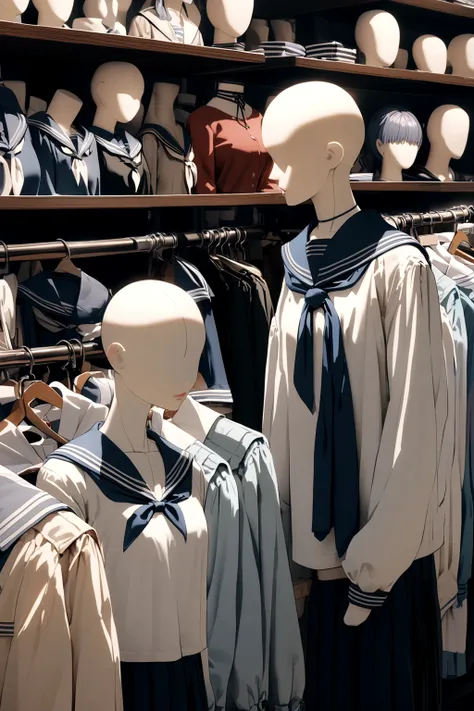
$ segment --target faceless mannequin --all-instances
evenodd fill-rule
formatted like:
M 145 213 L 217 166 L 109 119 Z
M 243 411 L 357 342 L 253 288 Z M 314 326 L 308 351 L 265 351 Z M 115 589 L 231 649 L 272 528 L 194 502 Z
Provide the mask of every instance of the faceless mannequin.
M 66 23 L 71 15 L 74 4 L 74 0 L 33 0 L 33 4 L 38 11 L 38 25 L 53 27 L 67 27 Z
M 106 20 L 106 25 L 113 28 L 121 34 L 126 35 L 126 26 L 127 14 L 133 0 L 118 0 L 116 13 L 114 10 L 114 2 L 110 2 L 109 11 Z
M 426 168 L 443 181 L 453 181 L 453 174 L 449 167 L 451 159 L 460 159 L 465 151 L 469 135 L 470 123 L 469 114 L 457 105 L 444 105 L 437 108 L 431 115 L 427 125 L 427 135 L 431 146 Z
M 188 396 L 183 401 L 177 412 L 173 415 L 173 423 L 190 435 L 197 441 L 204 442 L 211 428 L 220 416 L 219 414 Z
M 295 30 L 294 21 L 286 19 L 276 19 L 271 21 L 271 25 L 273 32 L 274 38 L 276 41 L 295 42 Z
M 414 42 L 412 50 L 413 57 L 418 69 L 417 70 L 443 74 L 446 72 L 448 53 L 447 48 L 443 40 L 436 36 L 427 34 L 421 36 Z
M 152 405 L 173 411 L 179 407 L 194 384 L 205 337 L 204 326 L 199 310 L 190 296 L 178 287 L 164 282 L 151 280 L 132 283 L 117 293 L 107 307 L 102 325 L 102 337 L 107 356 L 115 372 L 115 397 L 102 431 L 124 452 L 150 452 L 150 444 L 146 434 L 148 414 Z
M 21 16 L 25 11 L 29 4 L 29 0 L 0 0 L 0 21 L 21 22 Z
M 118 10 L 118 0 L 85 0 L 83 7 L 84 17 L 75 19 L 72 26 L 75 29 L 79 29 L 104 33 L 109 32 L 109 27 L 107 23 L 110 14 L 114 22 L 110 27 L 111 31 L 115 30 L 116 18 Z
M 74 133 L 72 125 L 84 103 L 75 95 L 68 91 L 60 89 L 56 91 L 48 107 L 47 112 L 66 134 Z
M 207 105 L 218 109 L 230 115 L 234 116 L 236 112 L 236 105 L 233 101 L 217 96 L 215 96 Z M 245 90 L 245 86 L 236 83 L 218 82 L 218 91 L 229 92 L 236 94 L 243 94 Z M 245 115 L 247 118 L 251 115 L 253 110 L 251 106 L 245 103 Z
M 237 43 L 237 38 L 243 35 L 248 29 L 252 16 L 254 8 L 254 0 L 240 0 L 236 3 L 235 0 L 207 0 L 207 12 L 209 20 L 215 29 L 214 36 L 214 45 L 233 43 Z
M 448 49 L 448 59 L 452 67 L 453 74 L 466 77 L 474 77 L 474 34 L 464 34 L 456 37 L 450 43 Z
M 261 42 L 268 41 L 269 37 L 269 25 L 267 20 L 253 18 L 246 33 L 246 39 L 247 49 L 251 50 L 257 48 Z
M 396 59 L 400 43 L 400 28 L 397 21 L 393 15 L 385 11 L 377 10 L 372 10 L 362 14 L 358 19 L 355 30 L 355 37 L 358 48 L 364 53 L 367 65 L 379 67 L 388 67 L 392 65 Z
M 118 122 L 117 125 L 118 128 L 122 128 L 130 133 L 132 136 L 136 136 L 139 132 L 142 126 L 144 120 L 145 112 L 145 107 L 141 102 L 139 110 L 135 117 L 130 121 L 126 123 Z
M 151 99 L 145 118 L 145 123 L 157 124 L 166 127 L 181 145 L 184 145 L 183 130 L 176 122 L 174 111 L 174 104 L 177 98 L 180 88 L 179 83 L 175 84 L 163 82 L 156 82 L 153 87 Z
M 408 50 L 400 48 L 397 54 L 397 56 L 393 65 L 396 68 L 402 69 L 406 69 L 408 65 L 408 61 L 409 57 Z
M 32 115 L 41 111 L 47 111 L 47 102 L 40 98 L 34 96 L 30 96 L 28 110 L 27 115 L 28 117 Z
M 14 93 L 16 97 L 21 109 L 24 114 L 26 110 L 26 96 L 27 92 L 26 87 L 26 83 L 22 81 L 4 81 L 3 84 Z
M 422 128 L 416 117 L 411 112 L 390 108 L 381 108 L 372 118 L 367 129 L 367 144 L 379 164 L 381 158 L 380 179 L 386 181 L 403 181 L 402 171 L 412 167 L 415 161 L 423 140 Z
M 94 118 L 93 125 L 114 133 L 117 122 L 127 123 L 133 119 L 139 111 L 141 99 L 144 91 L 144 81 L 141 73 L 133 64 L 122 62 L 109 62 L 100 66 L 94 74 L 91 84 L 91 91 L 92 97 L 97 107 Z

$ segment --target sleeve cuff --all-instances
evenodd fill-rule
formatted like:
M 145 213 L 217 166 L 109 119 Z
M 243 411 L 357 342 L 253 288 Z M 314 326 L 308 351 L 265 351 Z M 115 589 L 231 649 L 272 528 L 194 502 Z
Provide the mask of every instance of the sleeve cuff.
M 348 596 L 349 602 L 356 606 L 368 609 L 376 609 L 382 607 L 389 593 L 378 591 L 372 593 L 368 593 L 363 591 L 356 585 L 350 583 Z

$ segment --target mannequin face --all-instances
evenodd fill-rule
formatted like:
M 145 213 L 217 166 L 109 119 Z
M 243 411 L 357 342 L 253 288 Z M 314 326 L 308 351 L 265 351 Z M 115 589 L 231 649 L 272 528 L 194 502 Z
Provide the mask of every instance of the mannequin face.
M 397 21 L 394 16 L 387 12 L 378 10 L 374 10 L 363 13 L 359 18 L 356 25 L 355 34 L 356 42 L 360 50 L 365 54 L 368 65 L 374 66 L 387 67 L 393 64 L 397 56 L 400 43 L 400 29 Z
M 102 328 L 102 336 L 107 357 L 115 371 L 121 375 L 128 389 L 144 402 L 173 411 L 177 410 L 195 383 L 200 359 L 205 340 L 205 329 L 198 307 L 188 294 L 174 285 L 153 280 L 132 283 L 121 290 L 113 297 L 105 313 Z
M 238 37 L 244 34 L 249 27 L 252 17 L 254 6 L 254 0 L 223 0 L 207 0 L 207 13 L 210 21 L 215 28 L 232 37 Z
M 85 17 L 94 18 L 99 18 L 104 19 L 107 17 L 109 10 L 109 4 L 108 0 L 85 0 L 83 7 Z
M 91 87 L 92 97 L 98 108 L 104 108 L 117 122 L 127 123 L 133 119 L 139 111 L 141 99 L 144 91 L 144 79 L 140 72 L 134 65 L 124 62 L 109 62 L 99 67 L 93 77 Z
M 39 12 L 47 11 L 64 23 L 66 23 L 72 12 L 74 4 L 74 0 L 33 0 L 33 4 Z
M 418 146 L 406 142 L 400 143 L 391 143 L 383 144 L 378 138 L 376 144 L 378 151 L 385 161 L 389 161 L 401 169 L 405 170 L 411 167 L 415 161 L 419 150 Z
M 445 73 L 447 65 L 447 48 L 444 42 L 438 37 L 431 35 L 423 35 L 414 42 L 412 51 L 415 62 L 419 70 L 437 73 Z
M 453 73 L 462 76 L 474 76 L 474 35 L 470 34 L 466 34 L 455 37 L 451 42 L 448 49 L 448 58 L 453 68 Z
M 15 15 L 19 15 L 23 14 L 26 10 L 29 4 L 29 0 L 0 0 L 0 20 L 3 15 L 8 16 Z
M 469 115 L 462 108 L 452 105 L 444 105 L 436 109 L 430 117 L 427 127 L 427 135 L 433 150 L 447 151 L 451 157 L 457 159 L 461 158 L 465 151 L 469 135 L 470 123 Z
M 335 178 L 335 172 L 347 174 L 348 182 L 350 169 L 358 156 L 364 142 L 365 128 L 361 113 L 351 96 L 338 86 L 324 82 L 304 82 L 289 88 L 279 94 L 268 107 L 263 120 L 262 133 L 265 146 L 282 173 L 279 183 L 289 205 L 297 205 L 317 195 L 328 181 Z

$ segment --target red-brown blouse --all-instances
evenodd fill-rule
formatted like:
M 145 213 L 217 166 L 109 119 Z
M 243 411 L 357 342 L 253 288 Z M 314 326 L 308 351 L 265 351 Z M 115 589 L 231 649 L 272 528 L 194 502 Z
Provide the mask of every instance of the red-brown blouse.
M 274 190 L 277 186 L 268 180 L 274 164 L 263 144 L 262 137 L 262 115 L 255 109 L 246 121 L 249 128 L 245 127 L 233 117 L 215 107 L 203 106 L 192 113 L 187 121 L 195 156 L 198 175 L 195 193 L 248 193 Z

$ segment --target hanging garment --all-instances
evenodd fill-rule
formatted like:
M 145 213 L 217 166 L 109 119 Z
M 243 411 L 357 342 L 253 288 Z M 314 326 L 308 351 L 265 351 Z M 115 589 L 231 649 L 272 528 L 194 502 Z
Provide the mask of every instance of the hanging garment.
M 143 9 L 132 21 L 128 32 L 129 36 L 142 37 L 149 39 L 203 46 L 204 42 L 199 27 L 201 20 L 201 14 L 193 2 L 189 4 L 182 4 L 183 37 L 177 35 L 175 28 L 171 22 L 167 20 L 161 20 L 158 16 L 154 6 Z
M 16 347 L 17 341 L 16 302 L 18 285 L 17 279 L 15 275 L 5 275 L 0 281 L 0 350 L 11 350 Z
M 417 241 L 395 230 L 376 213 L 367 210 L 350 218 L 330 240 L 308 240 L 314 225 L 307 227 L 297 238 L 283 247 L 286 276 L 270 338 L 264 424 L 273 454 L 285 517 L 292 511 L 293 558 L 298 564 L 318 570 L 342 565 L 351 582 L 349 601 L 363 607 L 381 607 L 395 581 L 418 559 L 438 551 L 444 539 L 439 510 L 437 473 L 442 435 L 447 415 L 447 399 L 441 321 L 436 285 L 423 249 Z M 333 451 L 323 443 L 332 443 Z
M 228 384 L 220 347 L 212 306 L 213 293 L 203 276 L 193 264 L 177 257 L 171 265 L 164 263 L 161 275 L 166 281 L 170 280 L 177 286 L 185 290 L 195 301 L 200 311 L 204 321 L 206 332 L 206 340 L 199 364 L 199 374 L 204 382 L 204 388 L 193 388 L 192 397 L 198 401 L 212 405 L 232 405 L 232 395 Z M 172 273 L 169 272 L 168 267 L 172 267 Z
M 149 123 L 145 123 L 140 132 L 139 137 L 143 145 L 143 153 L 150 172 L 150 193 L 155 194 L 190 194 L 197 181 L 197 170 L 194 160 L 194 154 L 187 131 L 183 131 L 184 141 L 184 147 L 179 143 L 166 126 Z
M 183 675 L 192 667 L 196 688 L 188 691 L 185 707 L 173 704 L 183 701 L 179 689 L 168 689 L 164 701 L 171 699 L 167 707 L 171 711 L 199 711 L 206 702 L 205 688 L 198 673 L 202 653 L 206 646 L 206 613 L 207 527 L 202 505 L 204 498 L 204 483 L 201 471 L 192 461 L 189 455 L 167 442 L 155 432 L 148 430 L 149 448 L 147 452 L 125 453 L 96 427 L 81 437 L 55 451 L 42 468 L 38 477 L 38 485 L 67 505 L 97 531 L 104 552 L 105 564 L 119 640 L 122 668 L 125 709 L 133 709 L 132 700 L 139 693 L 142 711 L 155 710 L 160 690 L 165 694 L 163 681 L 179 671 Z M 147 679 L 147 688 L 140 687 L 142 679 Z
M 1 467 L 0 472 L 0 497 L 2 502 L 0 520 L 0 710 L 5 711 L 53 711 L 122 711 L 118 644 L 102 557 L 96 535 L 91 528 L 66 509 L 65 505 Z
M 28 120 L 34 147 L 41 164 L 41 178 L 40 195 L 100 195 L 100 172 L 97 146 L 94 135 L 85 128 L 78 127 L 75 133 L 67 134 L 45 111 L 32 115 Z
M 101 195 L 149 194 L 149 182 L 148 169 L 143 157 L 142 146 L 139 140 L 123 129 L 119 128 L 113 133 L 96 126 L 91 126 L 90 130 L 95 136 L 98 146 L 100 173 L 100 191 Z
M 245 192 L 249 193 L 274 190 L 270 178 L 273 162 L 262 142 L 262 115 L 254 109 L 248 118 L 241 120 L 212 106 L 203 106 L 191 114 L 188 121 L 188 126 L 194 151 L 198 177 L 196 187 L 196 193 L 222 193 Z
M 99 282 L 83 272 L 78 276 L 69 272 L 45 270 L 21 283 L 18 288 L 18 292 L 23 334 L 23 343 L 29 347 L 52 345 L 63 339 L 78 338 L 82 340 L 92 340 L 100 335 L 100 324 L 110 297 L 108 290 Z
M 34 149 L 26 118 L 21 109 L 15 94 L 0 81 L 0 195 L 37 195 L 40 189 L 41 173 L 39 160 Z

